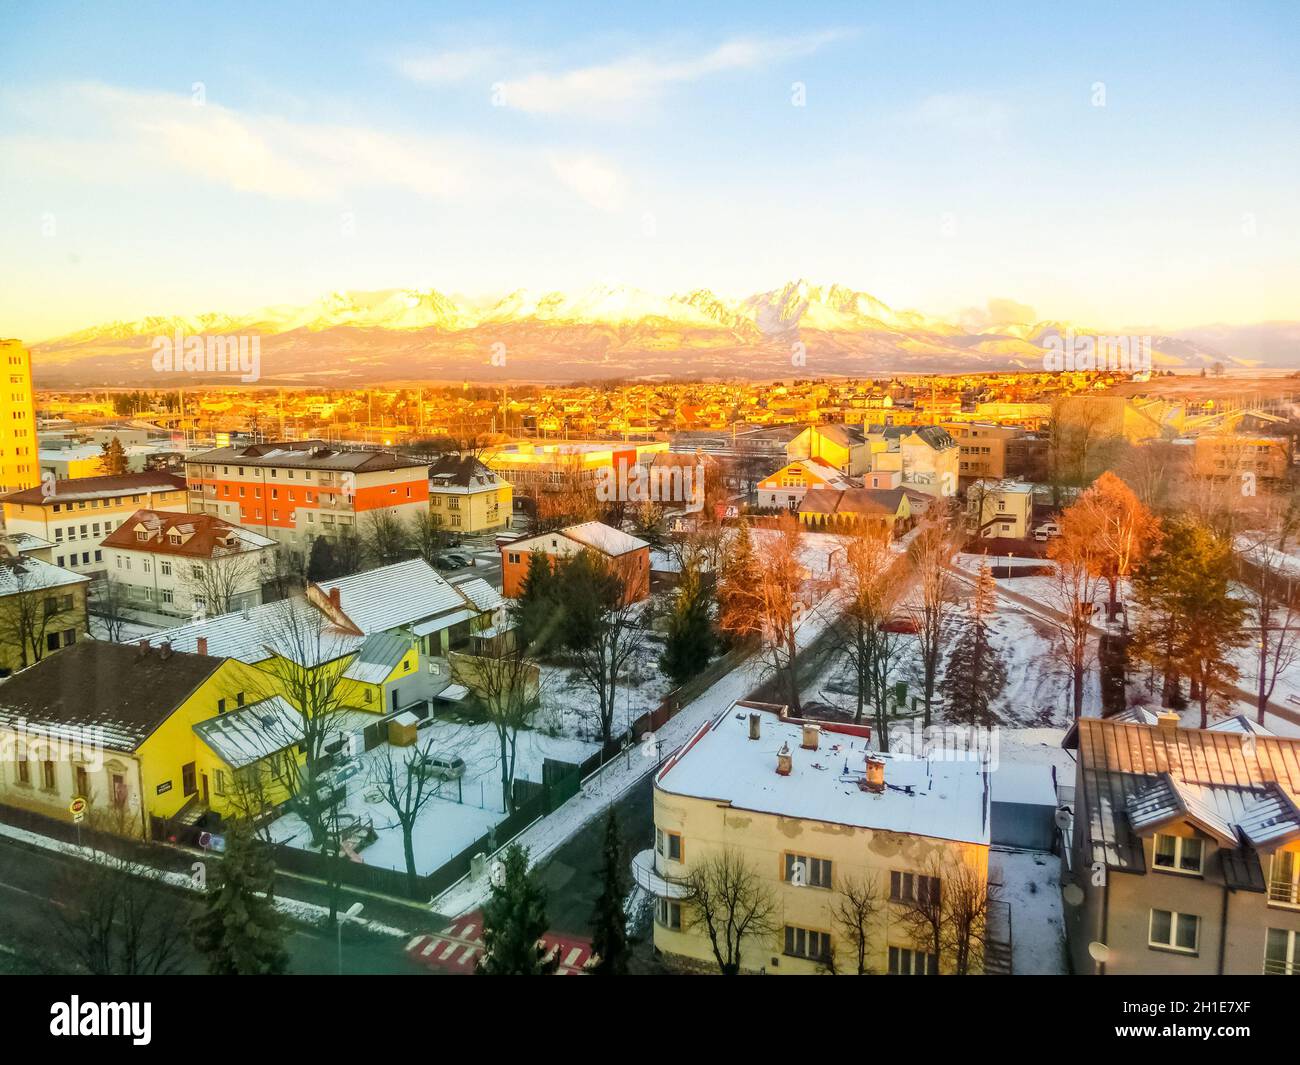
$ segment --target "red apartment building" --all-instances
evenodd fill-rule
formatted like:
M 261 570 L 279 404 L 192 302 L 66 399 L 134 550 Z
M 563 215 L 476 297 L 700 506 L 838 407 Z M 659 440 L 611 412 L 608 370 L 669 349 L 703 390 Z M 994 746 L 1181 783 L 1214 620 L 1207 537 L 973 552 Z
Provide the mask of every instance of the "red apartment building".
M 220 448 L 195 456 L 186 463 L 190 512 L 211 514 L 271 537 L 283 545 L 305 548 L 319 535 L 331 539 L 341 534 L 362 532 L 366 514 L 390 511 L 405 523 L 428 506 L 427 464 L 385 452 L 337 449 L 320 440 L 271 442 Z

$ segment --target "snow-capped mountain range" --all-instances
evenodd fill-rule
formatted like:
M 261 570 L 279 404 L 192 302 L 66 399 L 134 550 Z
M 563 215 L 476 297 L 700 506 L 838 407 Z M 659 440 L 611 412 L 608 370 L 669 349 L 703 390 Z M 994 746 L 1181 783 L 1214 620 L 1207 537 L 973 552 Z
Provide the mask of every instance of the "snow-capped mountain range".
M 1055 321 L 998 323 L 975 329 L 889 306 L 869 294 L 839 285 L 820 286 L 802 280 L 739 299 L 727 299 L 705 288 L 666 297 L 627 286 L 597 286 L 573 293 L 518 290 L 499 298 L 470 298 L 427 289 L 335 292 L 304 306 L 275 305 L 244 315 L 163 316 L 103 324 L 36 345 L 38 384 L 162 385 L 150 362 L 155 337 L 183 334 L 259 336 L 262 380 L 276 384 L 432 380 L 507 380 L 562 381 L 655 375 L 741 377 L 1042 368 L 1046 339 L 1071 328 L 1079 335 L 1114 332 Z M 1231 329 L 1214 326 L 1216 345 L 1194 337 L 1152 337 L 1154 366 L 1251 365 L 1274 360 L 1238 356 L 1231 351 Z M 1295 353 L 1296 323 L 1269 323 L 1286 331 L 1284 348 Z

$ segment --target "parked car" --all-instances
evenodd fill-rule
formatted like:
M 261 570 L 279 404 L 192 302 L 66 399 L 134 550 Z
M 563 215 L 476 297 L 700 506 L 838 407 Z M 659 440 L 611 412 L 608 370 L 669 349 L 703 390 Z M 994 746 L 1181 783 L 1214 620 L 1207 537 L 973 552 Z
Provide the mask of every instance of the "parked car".
M 415 765 L 415 771 L 421 775 L 443 780 L 453 780 L 461 778 L 465 771 L 465 762 L 458 756 L 447 754 L 433 753 L 422 757 Z
M 446 569 L 458 569 L 467 567 L 471 563 L 469 557 L 458 552 L 446 552 L 436 557 L 436 562 L 439 568 Z
M 1051 538 L 1059 537 L 1062 533 L 1058 522 L 1046 522 L 1041 524 L 1034 529 L 1034 539 L 1039 542 L 1045 542 Z
M 881 631 L 891 633 L 915 635 L 919 634 L 919 627 L 916 619 L 908 616 L 895 616 L 880 624 Z

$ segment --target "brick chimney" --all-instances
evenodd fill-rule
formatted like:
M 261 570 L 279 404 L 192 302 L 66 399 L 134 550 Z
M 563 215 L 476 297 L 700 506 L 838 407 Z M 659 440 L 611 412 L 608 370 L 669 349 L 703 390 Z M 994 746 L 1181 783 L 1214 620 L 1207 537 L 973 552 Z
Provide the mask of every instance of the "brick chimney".
M 814 751 L 818 750 L 821 729 L 819 725 L 814 723 L 805 723 L 802 727 L 802 739 L 801 748 Z
M 748 738 L 751 740 L 759 740 L 761 737 L 761 719 L 759 713 L 750 713 L 748 716 Z
M 165 640 L 161 642 L 160 649 L 160 656 L 163 660 L 170 659 L 172 652 L 172 648 L 170 640 Z
M 1172 731 L 1177 729 L 1181 722 L 1181 716 L 1178 712 L 1171 710 L 1161 710 L 1157 716 L 1157 728 L 1162 731 Z
M 333 608 L 337 610 L 341 610 L 341 594 L 339 588 L 335 587 L 329 590 L 329 600 Z
M 206 656 L 208 653 L 208 639 L 204 636 L 197 637 L 196 646 L 196 653 L 201 656 Z
M 871 755 L 867 755 L 865 761 L 865 773 L 864 784 L 865 790 L 879 793 L 885 791 L 885 759 Z

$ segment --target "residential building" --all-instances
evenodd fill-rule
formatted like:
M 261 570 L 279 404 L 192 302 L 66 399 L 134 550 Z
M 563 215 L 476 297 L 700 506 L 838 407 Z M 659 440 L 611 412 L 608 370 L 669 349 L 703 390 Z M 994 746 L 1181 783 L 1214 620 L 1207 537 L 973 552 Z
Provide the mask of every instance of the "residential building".
M 775 508 L 796 509 L 809 488 L 828 488 L 842 490 L 854 487 L 861 487 L 859 483 L 823 458 L 795 459 L 760 481 L 757 486 L 757 504 L 759 508 Z
M 963 882 L 986 893 L 990 836 L 990 781 L 984 760 L 879 753 L 870 749 L 870 728 L 848 724 L 808 722 L 788 717 L 785 707 L 740 701 L 700 728 L 654 777 L 655 846 L 633 859 L 634 878 L 655 899 L 654 944 L 672 966 L 686 971 L 718 971 L 701 915 L 690 911 L 687 885 L 692 875 L 707 877 L 710 863 L 725 855 L 756 890 L 772 894 L 778 930 L 770 937 L 752 937 L 741 944 L 740 971 L 791 974 L 857 970 L 856 944 L 835 913 L 849 885 L 872 891 L 880 904 L 869 918 L 865 937 L 866 967 L 877 974 L 951 973 L 953 956 L 937 956 L 904 919 L 915 900 L 935 897 Z
M 509 482 L 474 456 L 445 455 L 429 468 L 429 507 L 435 521 L 451 533 L 474 533 L 502 528 L 508 525 L 512 512 L 513 487 Z
M 527 574 L 532 554 L 538 552 L 546 556 L 553 566 L 557 559 L 566 559 L 584 551 L 595 552 L 614 566 L 623 580 L 625 602 L 635 602 L 649 595 L 649 545 L 638 538 L 600 522 L 592 521 L 502 544 L 499 549 L 502 557 L 502 594 L 509 598 L 517 597 Z
M 139 510 L 101 541 L 107 576 L 125 589 L 125 605 L 163 614 L 187 618 L 234 611 L 261 604 L 263 583 L 274 573 L 275 540 L 206 514 L 168 511 Z
M 382 451 L 342 450 L 319 440 L 271 442 L 218 448 L 189 458 L 186 464 L 190 512 L 211 514 L 259 532 L 284 545 L 306 550 L 318 535 L 331 539 L 347 533 L 362 534 L 367 514 L 387 512 L 406 523 L 428 507 L 429 486 L 427 464 Z
M 491 446 L 483 453 L 482 460 L 490 468 L 504 477 L 518 490 L 532 495 L 573 484 L 594 489 L 602 470 L 627 470 L 636 465 L 648 465 L 653 455 L 669 451 L 668 441 L 595 441 L 573 440 L 550 441 L 526 440 Z
M 87 799 L 91 826 L 148 838 L 156 832 L 155 819 L 172 818 L 199 806 L 224 814 L 248 812 L 286 800 L 284 774 L 272 771 L 273 759 L 302 757 L 294 748 L 303 737 L 300 715 L 282 698 L 265 692 L 263 680 L 240 663 L 220 658 L 106 641 L 84 641 L 19 673 L 0 686 L 0 802 L 66 820 L 71 799 Z
M 0 546 L 0 678 L 35 663 L 46 655 L 73 644 L 88 633 L 87 597 L 88 577 L 51 564 L 37 557 L 13 552 L 6 546 Z
M 1033 506 L 1033 486 L 1024 482 L 980 480 L 969 485 L 966 490 L 967 524 L 973 535 L 984 538 L 1027 538 L 1032 530 Z
M 925 426 L 893 425 L 873 430 L 868 439 L 871 449 L 871 469 L 900 470 L 903 487 L 933 497 L 954 496 L 958 488 L 960 472 L 960 446 L 947 430 L 937 425 Z
M 1287 437 L 1239 433 L 1205 433 L 1194 439 L 1194 471 L 1199 476 L 1221 479 L 1249 477 L 1257 484 L 1272 484 L 1285 477 L 1291 466 L 1291 443 Z
M 1024 430 L 1016 426 L 1000 425 L 988 422 L 947 422 L 942 427 L 957 440 L 959 447 L 959 476 L 964 479 L 979 478 L 1004 479 L 1007 475 L 1007 447 L 1009 443 L 1024 436 Z
M 182 511 L 186 509 L 185 482 L 174 474 L 146 472 L 111 476 L 56 480 L 3 497 L 6 532 L 25 533 L 54 543 L 53 560 L 56 565 L 94 576 L 106 571 L 101 541 L 138 510 Z
M 870 447 L 860 426 L 834 423 L 812 425 L 802 431 L 787 444 L 786 453 L 790 461 L 801 459 L 819 459 L 850 477 L 861 475 L 871 468 Z
M 912 527 L 912 508 L 907 492 L 900 487 L 884 488 L 867 488 L 857 487 L 848 489 L 826 488 L 814 488 L 804 494 L 797 511 L 800 521 L 813 528 L 841 531 L 869 526 L 891 537 L 900 536 Z
M 12 493 L 36 486 L 41 479 L 37 456 L 38 442 L 30 352 L 18 340 L 0 340 L 0 494 Z
M 1060 799 L 1068 814 L 1062 879 L 1069 944 L 1074 972 L 1121 975 L 1300 974 L 1300 739 L 1276 737 L 1246 719 L 1230 718 L 1206 730 L 1180 727 L 1177 712 L 1078 721 L 1063 743 L 1078 752 L 1074 788 Z

